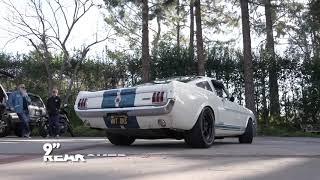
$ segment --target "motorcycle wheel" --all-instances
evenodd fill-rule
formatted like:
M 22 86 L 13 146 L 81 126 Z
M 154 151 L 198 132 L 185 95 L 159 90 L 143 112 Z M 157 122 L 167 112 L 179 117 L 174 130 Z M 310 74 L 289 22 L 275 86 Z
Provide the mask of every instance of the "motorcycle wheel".
M 10 128 L 8 119 L 1 117 L 0 118 L 0 137 L 4 137 L 8 135 L 10 131 Z
M 47 122 L 40 122 L 39 127 L 39 135 L 44 138 L 48 136 L 47 135 L 49 134 L 49 126 Z

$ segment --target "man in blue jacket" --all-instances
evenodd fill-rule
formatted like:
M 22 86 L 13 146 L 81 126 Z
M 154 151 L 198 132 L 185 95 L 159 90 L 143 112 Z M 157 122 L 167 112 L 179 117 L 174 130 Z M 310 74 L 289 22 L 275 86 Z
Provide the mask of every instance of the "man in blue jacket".
M 28 105 L 30 105 L 31 101 L 30 97 L 28 95 L 24 84 L 20 84 L 17 88 L 18 89 L 10 94 L 8 102 L 10 109 L 16 112 L 22 124 L 22 129 L 21 127 L 22 132 L 22 136 L 25 137 L 30 138 L 30 133 L 29 120 L 29 116 Z

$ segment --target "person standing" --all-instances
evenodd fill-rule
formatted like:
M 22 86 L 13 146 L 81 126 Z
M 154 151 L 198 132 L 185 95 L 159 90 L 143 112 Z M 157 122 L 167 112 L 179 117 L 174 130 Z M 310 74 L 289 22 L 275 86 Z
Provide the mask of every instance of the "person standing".
M 47 101 L 46 106 L 49 118 L 49 135 L 53 137 L 59 137 L 59 120 L 60 116 L 59 115 L 59 111 L 61 104 L 61 100 L 59 96 L 58 95 L 58 89 L 54 88 L 52 91 L 52 95 Z
M 19 86 L 18 84 L 17 90 L 13 92 L 10 94 L 8 102 L 10 110 L 16 112 L 22 124 L 21 129 L 21 133 L 22 137 L 25 137 L 30 138 L 30 133 L 31 133 L 29 125 L 29 121 L 30 121 L 28 106 L 31 104 L 31 100 L 27 93 L 26 88 L 24 84 L 20 84 Z

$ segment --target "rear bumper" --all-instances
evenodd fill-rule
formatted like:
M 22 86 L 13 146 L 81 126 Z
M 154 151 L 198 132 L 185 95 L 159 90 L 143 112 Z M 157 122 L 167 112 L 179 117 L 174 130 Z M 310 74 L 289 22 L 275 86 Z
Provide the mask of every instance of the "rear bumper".
M 162 115 L 170 113 L 174 105 L 175 101 L 174 99 L 168 99 L 168 101 L 165 105 L 159 106 L 150 106 L 136 107 L 116 108 L 97 109 L 93 109 L 81 110 L 76 106 L 75 107 L 76 112 L 80 118 L 84 118 L 103 117 L 109 113 L 125 113 L 129 116 L 151 116 Z
M 167 128 L 163 128 L 161 129 L 106 129 L 107 136 L 108 138 L 108 134 L 116 134 L 120 135 L 131 136 L 140 139 L 159 139 L 166 138 L 183 139 L 185 134 L 185 131 L 183 130 L 175 130 Z

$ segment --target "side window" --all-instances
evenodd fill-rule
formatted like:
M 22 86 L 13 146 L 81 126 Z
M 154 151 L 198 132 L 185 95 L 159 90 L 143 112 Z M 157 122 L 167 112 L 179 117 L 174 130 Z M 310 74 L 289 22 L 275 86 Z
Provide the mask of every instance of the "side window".
M 223 96 L 223 92 L 224 92 L 222 88 L 214 85 L 215 90 L 217 95 L 222 98 Z
M 223 85 L 214 83 L 215 82 L 212 82 L 214 89 L 219 97 L 224 98 L 228 98 L 228 94 L 226 92 L 223 87 Z
M 197 83 L 196 86 L 200 87 L 207 90 L 212 92 L 212 89 L 207 81 L 204 81 Z

